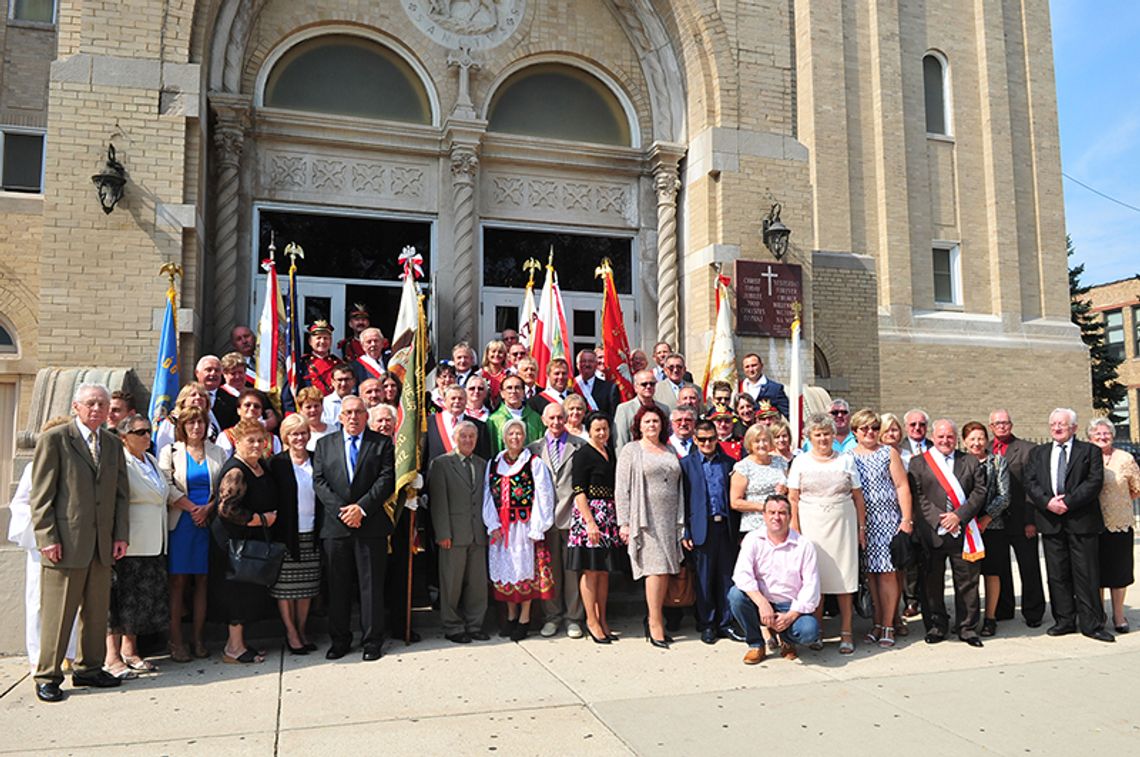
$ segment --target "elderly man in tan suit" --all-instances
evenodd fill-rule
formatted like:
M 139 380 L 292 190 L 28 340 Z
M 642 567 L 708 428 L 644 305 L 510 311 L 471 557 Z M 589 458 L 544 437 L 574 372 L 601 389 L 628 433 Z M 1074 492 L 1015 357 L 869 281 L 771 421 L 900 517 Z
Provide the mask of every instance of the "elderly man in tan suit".
M 44 432 L 36 447 L 32 473 L 31 514 L 36 543 L 42 555 L 42 603 L 41 650 L 35 677 L 37 698 L 48 703 L 62 700 L 62 661 L 77 611 L 80 615 L 81 637 L 72 686 L 115 687 L 121 681 L 102 670 L 110 597 L 112 565 L 127 553 L 129 484 L 124 450 L 118 439 L 102 427 L 109 415 L 110 393 L 103 385 L 83 384 L 77 389 L 73 402 L 74 422 Z
M 482 517 L 487 461 L 475 453 L 479 431 L 473 422 L 461 419 L 453 430 L 454 450 L 436 458 L 431 466 L 428 478 L 432 523 L 439 552 L 440 598 L 441 615 L 445 638 L 455 643 L 465 644 L 475 640 L 488 640 L 489 636 L 481 630 L 488 603 L 487 533 Z

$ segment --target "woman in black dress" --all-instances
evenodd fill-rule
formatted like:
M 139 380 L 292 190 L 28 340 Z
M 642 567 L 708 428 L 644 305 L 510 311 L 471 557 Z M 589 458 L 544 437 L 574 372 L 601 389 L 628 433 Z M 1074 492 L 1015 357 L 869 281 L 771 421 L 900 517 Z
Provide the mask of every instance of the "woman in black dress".
M 224 551 L 228 539 L 263 539 L 265 527 L 271 527 L 275 523 L 278 496 L 277 487 L 261 456 L 266 447 L 267 433 L 259 421 L 246 418 L 231 429 L 235 445 L 234 455 L 222 469 L 216 497 L 218 517 L 214 524 L 215 544 Z M 251 619 L 250 613 L 264 604 L 267 589 L 255 584 L 226 580 L 222 587 L 223 600 L 228 628 L 228 639 L 223 652 L 223 662 L 242 664 L 264 662 L 265 653 L 247 648 L 244 638 L 244 623 Z
M 616 466 L 615 455 L 609 446 L 610 422 L 608 416 L 593 411 L 582 422 L 590 442 L 580 448 L 572 460 L 572 479 L 574 503 L 569 540 L 568 570 L 581 571 L 580 591 L 587 618 L 587 632 L 594 643 L 607 644 L 616 639 L 609 629 L 606 614 L 610 572 L 618 570 L 621 544 L 615 509 L 614 494 Z

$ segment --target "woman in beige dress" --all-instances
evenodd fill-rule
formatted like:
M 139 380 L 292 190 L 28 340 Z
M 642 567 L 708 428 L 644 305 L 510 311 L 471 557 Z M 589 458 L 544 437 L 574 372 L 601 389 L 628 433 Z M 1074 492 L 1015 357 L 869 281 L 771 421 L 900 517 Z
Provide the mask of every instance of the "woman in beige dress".
M 835 453 L 832 445 L 835 435 L 835 424 L 827 414 L 812 414 L 804 428 L 812 446 L 808 453 L 800 455 L 790 469 L 788 484 L 790 501 L 792 505 L 792 528 L 812 541 L 816 547 L 821 593 L 837 595 L 841 619 L 839 654 L 851 654 L 854 650 L 852 631 L 853 597 L 858 588 L 859 572 L 859 548 L 865 545 L 865 508 L 860 477 L 851 455 Z M 816 613 L 822 613 L 822 601 Z
M 1099 499 L 1105 527 L 1099 538 L 1100 586 L 1109 589 L 1112 603 L 1113 625 L 1117 633 L 1127 633 L 1130 629 L 1124 613 L 1124 601 L 1127 588 L 1133 581 L 1133 512 L 1132 499 L 1140 497 L 1140 468 L 1131 454 L 1113 447 L 1115 432 L 1113 424 L 1105 418 L 1097 418 L 1090 423 L 1087 432 L 1089 440 L 1101 449 L 1104 466 L 1104 480 Z
M 684 524 L 682 474 L 678 458 L 667 442 L 669 432 L 666 416 L 655 404 L 640 409 L 633 419 L 633 443 L 626 444 L 620 451 L 617 464 L 615 498 L 621 540 L 627 544 L 635 579 L 645 576 L 645 589 L 648 614 L 645 623 L 645 636 L 654 647 L 667 649 L 671 639 L 665 634 L 663 610 L 669 576 L 679 572 L 681 561 L 681 541 Z

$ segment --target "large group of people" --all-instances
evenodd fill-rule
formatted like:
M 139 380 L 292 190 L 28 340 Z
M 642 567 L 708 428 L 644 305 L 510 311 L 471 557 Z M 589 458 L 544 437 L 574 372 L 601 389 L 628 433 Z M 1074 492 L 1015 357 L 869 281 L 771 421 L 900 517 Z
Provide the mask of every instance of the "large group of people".
M 257 664 L 267 656 L 244 632 L 275 603 L 289 654 L 316 653 L 307 621 L 315 605 L 327 613 L 330 661 L 353 649 L 352 605 L 359 604 L 359 648 L 364 661 L 382 658 L 385 637 L 420 638 L 404 611 L 420 594 L 439 607 L 444 638 L 456 644 L 561 634 L 605 645 L 618 641 L 606 613 L 611 575 L 621 574 L 644 585 L 644 639 L 656 648 L 670 649 L 688 604 L 702 643 L 729 638 L 746 644 L 745 664 L 760 663 L 769 650 L 794 659 L 800 646 L 823 649 L 823 617 L 838 615 L 838 654 L 856 650 L 854 614 L 868 612 L 871 626 L 860 643 L 891 649 L 920 612 L 928 644 L 952 635 L 977 648 L 1014 614 L 1011 551 L 1021 572 L 1021 612 L 1029 627 L 1041 626 L 1046 608 L 1037 545 L 1043 544 L 1053 623 L 1046 633 L 1112 641 L 1102 591 L 1109 591 L 1112 630 L 1125 633 L 1124 591 L 1132 582 L 1132 500 L 1140 496 L 1140 469 L 1130 454 L 1113 448 L 1113 424 L 1098 417 L 1079 441 L 1075 412 L 1058 408 L 1048 418 L 1051 441 L 1037 446 L 1016 437 L 1005 409 L 962 425 L 912 408 L 901 417 L 833 400 L 827 413 L 808 414 L 794 449 L 787 394 L 754 353 L 743 356 L 739 385 L 714 381 L 705 400 L 680 355 L 664 342 L 632 354 L 632 398 L 605 377 L 598 349 L 548 361 L 538 386 L 539 365 L 512 329 L 478 352 L 462 342 L 434 367 L 420 479 L 407 486 L 395 480 L 395 435 L 402 384 L 387 368 L 388 343 L 358 307 L 336 356 L 331 326 L 319 320 L 308 329 L 309 351 L 299 363 L 303 387 L 284 404 L 252 387 L 254 342 L 247 327 L 234 329 L 231 354 L 201 357 L 168 416 L 153 427 L 126 393 L 87 383 L 76 390 L 71 415 L 47 422 L 12 504 L 11 538 L 27 550 L 28 651 L 40 700 L 60 701 L 65 659 L 71 661 L 73 686 L 111 687 L 156 667 L 140 650 L 139 635 L 166 634 L 173 663 L 210 657 L 204 629 L 211 614 L 229 629 L 220 659 L 236 665 Z M 955 597 L 952 623 L 943 596 L 947 560 Z

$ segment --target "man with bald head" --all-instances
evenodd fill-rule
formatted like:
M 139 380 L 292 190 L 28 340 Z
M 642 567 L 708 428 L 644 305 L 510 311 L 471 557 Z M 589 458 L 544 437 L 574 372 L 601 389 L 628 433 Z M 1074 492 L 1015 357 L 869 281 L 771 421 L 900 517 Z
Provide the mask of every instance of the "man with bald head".
M 195 379 L 204 386 L 209 395 L 211 411 L 218 423 L 220 428 L 225 429 L 236 425 L 238 418 L 236 397 L 219 390 L 224 380 L 221 361 L 216 355 L 204 355 L 198 361 L 195 368 Z
M 579 572 L 567 569 L 569 554 L 569 537 L 573 504 L 572 457 L 585 442 L 579 437 L 569 434 L 566 429 L 566 413 L 561 403 L 551 402 L 542 410 L 542 421 L 546 429 L 545 435 L 527 446 L 531 453 L 544 461 L 553 473 L 556 495 L 554 524 L 546 533 L 545 542 L 551 555 L 551 569 L 554 580 L 554 593 L 551 599 L 543 601 L 544 624 L 541 630 L 542 637 L 552 637 L 557 633 L 564 619 L 567 625 L 567 635 L 572 638 L 582 638 L 582 625 L 585 615 L 579 592 Z
M 633 379 L 635 394 L 634 398 L 619 405 L 615 414 L 614 429 L 615 449 L 619 450 L 632 440 L 632 422 L 638 411 L 642 406 L 656 405 L 667 418 L 671 410 L 653 398 L 657 387 L 657 381 L 652 370 L 644 369 L 634 374 Z
M 983 645 L 978 633 L 980 614 L 979 578 L 984 545 L 974 519 L 982 512 L 986 502 L 986 484 L 984 472 L 973 455 L 957 451 L 958 434 L 954 422 L 944 418 L 933 423 L 933 443 L 931 449 L 910 459 L 908 474 L 914 502 L 918 505 L 916 527 L 926 549 L 922 603 L 922 611 L 926 632 L 925 643 L 934 644 L 945 640 L 949 630 L 944 594 L 946 560 L 950 562 L 954 589 L 955 609 L 954 629 L 959 639 L 976 648 Z

